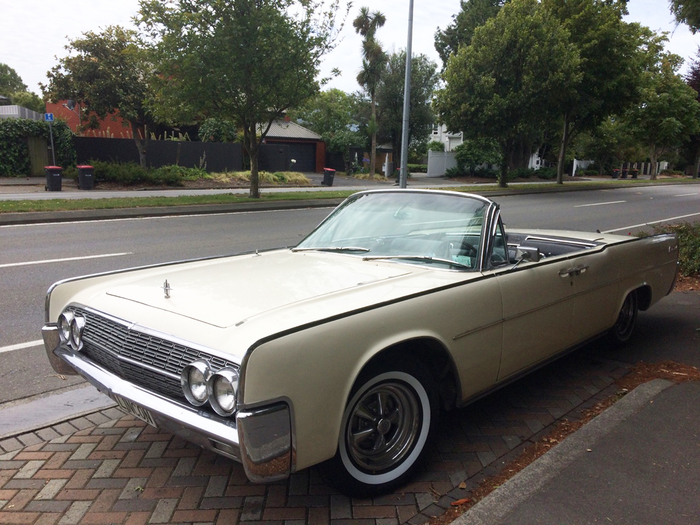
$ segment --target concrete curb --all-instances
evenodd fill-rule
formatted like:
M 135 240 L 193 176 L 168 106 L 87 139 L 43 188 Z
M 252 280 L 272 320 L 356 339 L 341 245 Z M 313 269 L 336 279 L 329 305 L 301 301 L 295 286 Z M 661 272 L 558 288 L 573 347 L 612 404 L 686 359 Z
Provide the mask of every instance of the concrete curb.
M 574 461 L 591 449 L 603 437 L 615 429 L 620 423 L 636 413 L 645 405 L 663 391 L 674 384 L 664 379 L 655 379 L 636 388 L 613 405 L 517 474 L 465 513 L 453 521 L 451 525 L 491 525 L 502 522 L 516 507 L 534 495 L 549 481 Z

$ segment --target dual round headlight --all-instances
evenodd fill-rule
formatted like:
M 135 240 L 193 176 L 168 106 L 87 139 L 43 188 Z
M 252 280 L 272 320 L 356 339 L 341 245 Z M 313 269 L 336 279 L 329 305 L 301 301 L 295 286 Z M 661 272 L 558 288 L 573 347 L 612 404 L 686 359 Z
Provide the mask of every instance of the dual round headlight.
M 76 351 L 80 351 L 83 346 L 82 337 L 84 328 L 86 323 L 86 319 L 83 316 L 77 315 L 69 311 L 65 311 L 60 316 L 58 320 L 58 325 L 61 342 L 69 346 Z
M 235 411 L 238 385 L 238 371 L 229 367 L 214 372 L 206 360 L 198 359 L 185 367 L 181 375 L 181 385 L 185 396 L 189 402 L 195 406 L 201 406 L 208 402 L 217 414 L 224 416 L 229 416 Z

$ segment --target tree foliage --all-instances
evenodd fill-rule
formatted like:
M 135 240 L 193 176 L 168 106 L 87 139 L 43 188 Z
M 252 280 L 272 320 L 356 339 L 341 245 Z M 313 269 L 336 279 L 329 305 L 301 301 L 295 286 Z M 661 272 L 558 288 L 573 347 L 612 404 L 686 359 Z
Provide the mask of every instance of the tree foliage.
M 12 104 L 18 105 L 40 113 L 45 113 L 45 103 L 39 96 L 32 92 L 26 91 L 20 91 L 18 92 L 12 93 L 10 97 Z
M 9 98 L 13 93 L 26 91 L 28 89 L 17 72 L 11 67 L 4 63 L 0 63 L 0 95 L 4 96 Z
M 443 68 L 446 67 L 449 57 L 457 52 L 460 46 L 466 46 L 470 44 L 476 28 L 485 24 L 487 20 L 496 16 L 506 0 L 460 0 L 460 12 L 452 16 L 452 22 L 443 30 L 438 29 L 435 35 L 435 47 L 443 63 Z
M 346 170 L 349 170 L 351 161 L 350 156 L 351 149 L 362 147 L 365 141 L 359 130 L 358 113 L 358 97 L 350 95 L 339 89 L 331 89 L 319 93 L 300 108 L 295 108 L 288 113 L 291 118 L 297 120 L 304 126 L 321 135 L 327 146 L 327 151 L 335 153 L 342 153 Z
M 637 100 L 639 95 L 638 89 L 644 69 L 642 47 L 645 34 L 637 24 L 627 24 L 621 19 L 626 12 L 625 2 L 602 0 L 543 0 L 543 6 L 555 15 L 569 35 L 568 39 L 575 47 L 580 58 L 579 67 L 580 75 L 571 79 L 569 96 L 563 99 L 560 111 L 563 122 L 557 169 L 557 182 L 562 184 L 565 157 L 569 140 L 582 131 L 593 129 L 609 115 L 621 114 Z
M 641 95 L 641 102 L 629 112 L 627 118 L 632 125 L 635 135 L 645 148 L 652 164 L 652 180 L 657 177 L 657 163 L 663 155 L 672 152 L 682 143 L 690 139 L 693 134 L 700 133 L 700 104 L 697 99 L 699 94 L 676 73 L 681 59 L 675 55 L 663 54 L 657 70 L 648 71 Z
M 148 59 L 139 43 L 136 32 L 117 26 L 109 26 L 100 33 L 88 32 L 64 46 L 69 54 L 48 72 L 49 84 L 42 87 L 47 96 L 55 100 L 71 99 L 87 107 L 89 113 L 87 127 L 99 127 L 98 119 L 117 115 L 129 123 L 138 149 L 142 166 L 146 166 L 148 127 L 154 123 L 146 105 L 153 73 Z
M 160 118 L 183 121 L 215 117 L 232 121 L 243 130 L 245 148 L 251 160 L 251 197 L 259 198 L 258 150 L 273 121 L 281 117 L 288 108 L 302 104 L 319 90 L 318 75 L 321 57 L 332 48 L 337 34 L 336 17 L 339 2 L 333 0 L 327 8 L 320 0 L 141 0 L 139 19 L 140 26 L 150 38 L 159 73 L 156 94 L 153 100 L 154 111 Z
M 700 31 L 700 2 L 697 0 L 670 0 L 671 11 L 676 19 L 678 23 L 683 23 L 687 24 L 693 33 Z
M 578 80 L 579 59 L 577 51 L 568 41 L 568 35 L 556 18 L 535 0 L 512 0 L 503 7 L 496 16 L 475 30 L 471 45 L 461 47 L 450 60 L 444 75 L 447 86 L 437 94 L 437 103 L 440 115 L 450 130 L 462 130 L 467 138 L 490 138 L 498 142 L 502 155 L 499 185 L 506 186 L 508 165 L 519 141 L 535 139 L 555 116 L 562 101 L 570 97 L 572 87 Z
M 406 63 L 406 54 L 404 50 L 389 56 L 385 69 L 377 89 L 378 119 L 382 140 L 385 138 L 391 142 L 395 160 L 401 158 L 401 146 L 403 123 L 403 110 Z M 409 148 L 421 142 L 426 142 L 435 119 L 431 103 L 434 92 L 438 84 L 437 65 L 424 55 L 412 56 L 409 119 Z
M 695 58 L 691 63 L 685 78 L 687 84 L 697 93 L 696 100 L 700 103 L 700 48 Z M 696 132 L 691 137 L 691 147 L 694 152 L 693 159 L 693 178 L 698 178 L 700 170 L 700 132 Z

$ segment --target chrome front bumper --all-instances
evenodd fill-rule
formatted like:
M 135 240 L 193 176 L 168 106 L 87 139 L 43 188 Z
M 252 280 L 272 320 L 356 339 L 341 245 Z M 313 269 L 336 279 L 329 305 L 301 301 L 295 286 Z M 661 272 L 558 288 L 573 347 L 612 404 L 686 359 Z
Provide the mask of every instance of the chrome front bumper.
M 254 482 L 270 482 L 287 478 L 293 470 L 294 462 L 292 439 L 290 409 L 286 402 L 255 409 L 237 411 L 235 420 L 219 417 L 167 398 L 124 380 L 100 366 L 84 358 L 81 354 L 61 345 L 57 327 L 53 325 L 45 325 L 42 330 L 46 352 L 52 367 L 60 374 L 79 374 L 103 393 L 111 397 L 120 396 L 149 411 L 158 427 L 209 450 L 243 463 L 247 478 Z

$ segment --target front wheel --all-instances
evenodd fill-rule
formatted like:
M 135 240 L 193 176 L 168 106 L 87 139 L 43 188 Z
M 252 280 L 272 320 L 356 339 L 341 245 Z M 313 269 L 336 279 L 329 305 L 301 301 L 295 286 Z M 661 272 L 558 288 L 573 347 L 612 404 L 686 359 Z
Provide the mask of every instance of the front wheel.
M 405 482 L 413 473 L 418 466 L 425 450 L 431 428 L 435 423 L 438 405 L 432 378 L 417 365 L 404 365 L 392 370 L 377 370 L 362 374 L 354 387 L 344 413 L 336 456 L 321 466 L 325 479 L 346 494 L 361 497 L 368 497 L 386 492 Z
M 632 335 L 636 322 L 638 311 L 638 301 L 636 292 L 632 291 L 625 299 L 615 324 L 608 333 L 608 338 L 615 344 L 622 345 L 628 342 Z

